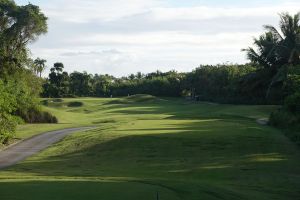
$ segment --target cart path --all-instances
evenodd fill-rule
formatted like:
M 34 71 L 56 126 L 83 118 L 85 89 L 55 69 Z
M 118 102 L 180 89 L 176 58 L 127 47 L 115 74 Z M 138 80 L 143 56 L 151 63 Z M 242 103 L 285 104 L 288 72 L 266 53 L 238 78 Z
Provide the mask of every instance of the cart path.
M 39 152 L 47 148 L 53 144 L 58 142 L 64 138 L 68 135 L 76 132 L 88 130 L 93 128 L 95 127 L 81 127 L 77 128 L 71 128 L 53 131 L 43 133 L 24 140 L 14 145 L 13 145 L 2 151 L 0 151 L 0 169 L 3 169 L 14 165 Z

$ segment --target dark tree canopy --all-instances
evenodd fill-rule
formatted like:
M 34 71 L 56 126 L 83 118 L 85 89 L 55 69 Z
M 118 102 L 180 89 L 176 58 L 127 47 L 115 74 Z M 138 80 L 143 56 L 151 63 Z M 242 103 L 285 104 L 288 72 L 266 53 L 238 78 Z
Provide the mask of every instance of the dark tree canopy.
M 28 53 L 27 44 L 36 40 L 41 34 L 45 34 L 47 31 L 47 17 L 40 11 L 39 7 L 34 5 L 30 4 L 24 6 L 20 6 L 16 5 L 14 1 L 10 0 L 0 0 L 0 68 L 0 73 L 6 73 L 11 72 L 16 68 L 20 68 L 24 62 L 28 57 Z

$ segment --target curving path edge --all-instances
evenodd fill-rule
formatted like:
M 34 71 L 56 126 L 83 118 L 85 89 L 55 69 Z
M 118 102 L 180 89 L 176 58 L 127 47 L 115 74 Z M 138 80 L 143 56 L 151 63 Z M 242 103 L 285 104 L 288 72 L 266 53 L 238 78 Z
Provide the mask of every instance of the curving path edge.
M 0 151 L 0 169 L 3 169 L 14 165 L 39 152 L 45 149 L 51 145 L 58 142 L 64 138 L 68 135 L 75 132 L 87 130 L 94 128 L 95 127 L 81 127 L 77 128 L 71 128 L 53 131 L 43 133 L 24 140 L 14 145 L 13 145 L 2 151 Z

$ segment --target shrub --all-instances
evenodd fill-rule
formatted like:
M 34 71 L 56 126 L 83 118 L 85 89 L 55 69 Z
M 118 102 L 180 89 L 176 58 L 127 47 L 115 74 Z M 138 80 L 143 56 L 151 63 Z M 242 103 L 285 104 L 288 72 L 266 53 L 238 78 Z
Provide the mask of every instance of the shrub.
M 277 111 L 272 113 L 270 117 L 270 125 L 284 129 L 285 134 L 293 141 L 300 145 L 300 97 L 300 93 L 299 92 L 292 95 L 291 95 L 285 99 L 284 105 L 281 109 Z
M 15 117 L 11 115 L 2 113 L 1 115 L 0 113 L 0 144 L 7 144 L 9 140 L 9 139 L 13 138 L 15 131 L 16 131 L 16 127 L 18 123 L 18 119 Z
M 300 113 L 300 92 L 298 92 L 286 98 L 285 101 L 284 105 L 286 109 L 290 112 L 295 113 L 293 114 Z
M 12 82 L 8 82 L 4 83 L 0 78 L 0 131 L 0 143 L 7 143 L 9 139 L 13 137 L 15 133 L 16 127 L 18 122 L 16 117 L 12 116 L 11 113 L 15 111 L 17 106 L 17 96 L 15 90 L 15 86 Z
M 294 114 L 284 109 L 279 109 L 271 114 L 269 122 L 270 124 L 271 125 L 276 127 L 287 128 L 290 126 L 297 124 L 297 122 L 300 120 Z
M 48 112 L 42 111 L 37 108 L 32 108 L 26 111 L 22 110 L 17 110 L 16 115 L 20 116 L 26 123 L 58 123 L 58 119 L 54 116 Z
M 284 109 L 282 109 L 272 113 L 270 117 L 270 125 L 283 129 L 283 131 L 287 137 L 288 137 L 293 141 L 299 145 L 300 145 L 300 120 L 299 116 L 296 115 Z

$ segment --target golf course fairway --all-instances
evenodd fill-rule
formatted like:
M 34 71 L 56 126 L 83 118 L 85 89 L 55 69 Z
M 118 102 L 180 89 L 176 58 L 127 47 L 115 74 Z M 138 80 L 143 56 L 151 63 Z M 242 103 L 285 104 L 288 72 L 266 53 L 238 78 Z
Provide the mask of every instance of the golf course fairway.
M 67 128 L 88 126 L 95 127 L 91 130 L 81 131 L 70 135 L 58 143 L 14 166 L 0 171 L 0 186 L 1 200 L 77 200 L 81 199 L 96 200 L 214 200 L 268 200 L 272 199 L 281 200 L 293 200 L 300 199 L 300 148 L 292 142 L 280 131 L 274 128 L 256 123 L 258 119 L 267 118 L 272 111 L 276 110 L 277 106 L 224 105 L 201 102 L 197 103 L 175 98 L 158 98 L 146 95 L 137 95 L 132 97 L 107 99 L 103 98 L 49 99 L 42 99 L 43 109 L 58 117 L 60 124 L 19 125 L 17 134 L 17 138 L 24 139 L 43 132 Z

